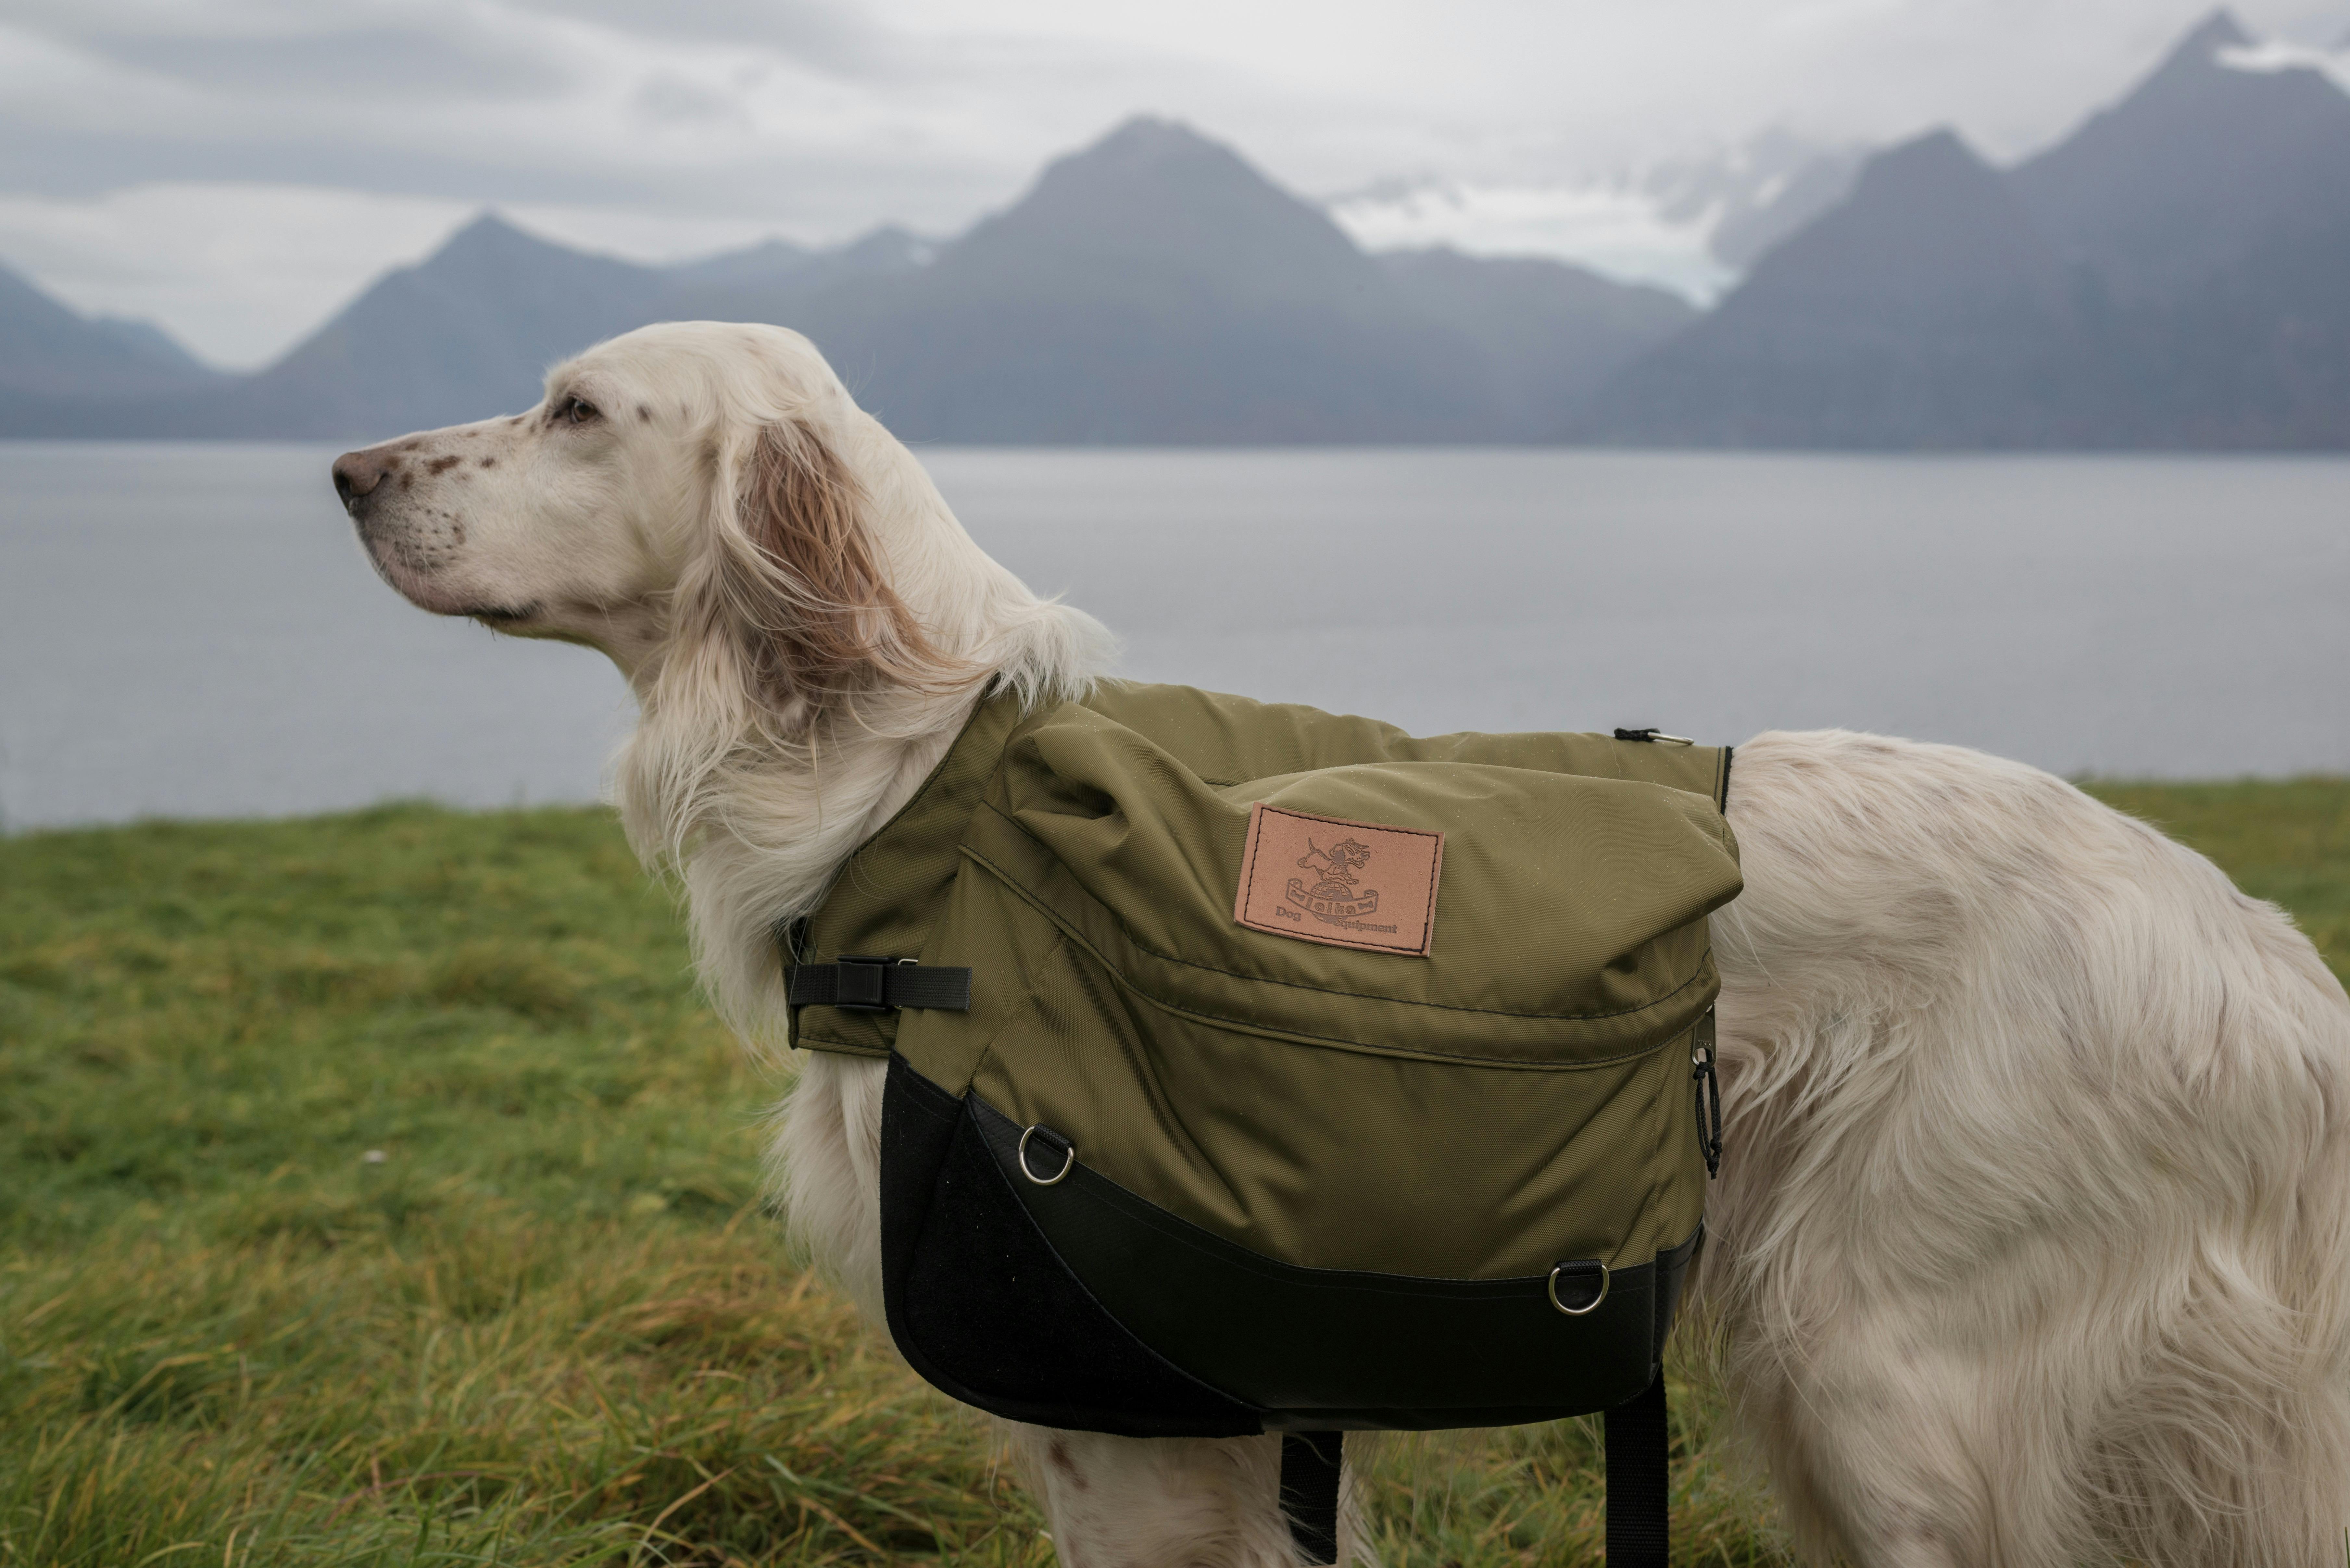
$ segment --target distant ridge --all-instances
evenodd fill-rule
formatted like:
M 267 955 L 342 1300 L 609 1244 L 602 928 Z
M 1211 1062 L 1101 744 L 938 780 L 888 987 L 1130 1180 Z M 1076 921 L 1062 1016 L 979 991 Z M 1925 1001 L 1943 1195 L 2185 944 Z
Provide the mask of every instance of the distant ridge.
M 2231 14 L 2220 10 L 2194 29 L 2140 86 L 2117 105 L 2094 115 L 2062 142 L 2016 168 L 2013 184 L 2050 236 L 2094 266 L 2120 296 L 2137 299 L 2168 297 L 2232 265 L 2279 231 L 2350 211 L 2350 97 L 2312 67 L 2254 73 L 2224 66 L 2220 56 L 2253 42 Z
M 125 379 L 103 393 L 56 377 L 15 389 L 0 377 L 0 434 L 276 439 L 356 439 L 484 418 L 535 403 L 547 366 L 602 338 L 647 322 L 681 316 L 680 303 L 713 287 L 760 285 L 803 292 L 859 275 L 893 274 L 915 265 L 924 244 L 899 228 L 884 228 L 833 250 L 814 250 L 776 240 L 668 269 L 581 252 L 526 233 L 494 213 L 484 213 L 454 234 L 425 262 L 387 272 L 322 327 L 260 371 L 233 378 L 196 367 L 202 379 Z M 15 322 L 64 310 L 34 290 L 35 304 L 16 299 L 0 276 L 0 344 Z M 91 323 L 98 332 L 136 336 L 140 324 Z
M 1273 184 L 1229 149 L 1170 120 L 1141 118 L 1050 165 L 1020 201 L 942 244 L 889 225 L 828 251 L 775 241 L 679 267 L 655 268 L 576 252 L 483 214 L 421 265 L 391 271 L 276 363 L 195 398 L 153 395 L 0 404 L 0 433 L 368 439 L 505 412 L 535 402 L 547 364 L 609 335 L 654 319 L 705 318 L 776 321 L 806 331 L 892 428 L 913 439 L 1015 442 L 1259 442 L 1551 439 L 1599 380 L 1694 317 L 1678 298 L 1544 260 L 1491 261 L 1442 252 L 1378 259 L 1362 252 L 1322 211 Z
M 1588 272 L 1540 258 L 1472 257 L 1442 246 L 1379 254 L 1378 257 L 1414 309 L 1462 333 L 1482 355 L 1488 390 L 1497 402 L 1496 431 L 1511 439 L 1555 440 L 1564 433 L 1567 421 L 1612 372 L 1698 320 L 1697 313 L 1678 296 L 1655 288 L 1627 287 Z
M 2350 448 L 2350 98 L 2316 70 L 2244 71 L 2222 57 L 2251 40 L 2226 11 L 2208 16 L 2121 102 L 2091 117 L 2060 143 L 2004 174 L 1987 166 L 1945 131 L 1872 159 L 1846 200 L 1768 254 L 1710 317 L 1612 379 L 1573 429 L 1575 439 L 1646 444 L 1866 448 Z
M 1175 121 L 1140 116 L 1047 166 L 1020 199 L 958 236 L 934 242 L 889 227 L 825 251 L 778 241 L 667 269 L 585 254 L 484 215 L 421 265 L 388 274 L 279 362 L 250 377 L 219 378 L 130 326 L 87 321 L 12 276 L 0 282 L 1 434 L 374 438 L 527 406 L 547 362 L 639 322 L 688 317 L 777 321 L 810 334 L 865 402 L 911 440 L 1029 443 L 1510 441 L 1823 448 L 2350 449 L 2350 95 L 2315 68 L 2245 69 L 2249 34 L 2223 9 L 2202 19 L 2126 96 L 2014 169 L 1994 169 L 1950 131 L 1932 132 L 1866 160 L 1850 180 L 1835 160 L 1804 169 L 1803 200 L 1773 202 L 1736 243 L 1753 260 L 1745 280 L 1710 313 L 1552 261 L 1427 251 L 1367 254 L 1328 219 L 1222 145 Z
M 1951 133 L 1941 130 L 1877 156 L 1862 170 L 1849 199 L 1762 257 L 1745 284 L 1706 318 L 1611 381 L 1581 432 L 1595 439 L 1649 439 L 1665 431 L 1679 442 L 1708 445 L 1953 446 L 2063 444 L 2063 411 L 2074 394 L 2064 372 L 2072 333 L 2066 265 L 2008 183 Z
M 667 270 L 672 279 L 686 286 L 756 284 L 784 278 L 803 271 L 817 254 L 806 247 L 773 236 L 749 247 L 674 265 Z
M 494 214 L 484 214 L 457 233 L 427 262 L 386 275 L 328 325 L 240 388 L 235 400 L 217 410 L 224 421 L 292 433 L 327 435 L 370 427 L 392 434 L 421 426 L 481 419 L 534 403 L 545 366 L 578 348 L 644 320 L 663 286 L 659 272 L 618 260 L 582 254 L 525 234 Z
M 785 321 L 808 332 L 895 431 L 916 440 L 1081 443 L 1533 440 L 1556 433 L 1572 404 L 1604 375 L 1690 319 L 1690 307 L 1659 291 L 1626 287 L 1552 262 L 1488 262 L 1462 256 L 1385 261 L 1365 254 L 1322 211 L 1275 186 L 1230 150 L 1171 121 L 1140 117 L 1049 166 L 1018 202 L 977 224 L 920 271 L 795 298 L 749 290 L 694 297 L 702 314 Z M 1515 303 L 1514 332 L 1492 320 L 1505 299 Z
M 81 400 L 139 395 L 210 386 L 227 379 L 197 360 L 161 329 L 147 322 L 83 316 L 47 296 L 16 273 L 0 265 L 0 394 L 26 399 L 50 398 Z

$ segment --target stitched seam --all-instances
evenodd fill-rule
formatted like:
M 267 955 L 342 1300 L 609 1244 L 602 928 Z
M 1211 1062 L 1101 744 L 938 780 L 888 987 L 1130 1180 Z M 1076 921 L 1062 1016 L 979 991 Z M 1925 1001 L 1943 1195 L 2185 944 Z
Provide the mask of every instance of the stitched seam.
M 892 1054 L 891 1048 L 846 1041 L 833 1037 L 813 1035 L 803 1031 L 798 1033 L 796 1049 L 807 1049 L 822 1046 L 834 1046 L 847 1054 L 885 1056 Z
M 1124 988 L 1144 1002 L 1176 1014 L 1276 1038 L 1293 1038 L 1381 1056 L 1459 1063 L 1465 1065 L 1546 1072 L 1592 1070 L 1643 1060 L 1669 1045 L 1670 1041 L 1610 1056 L 1565 1062 L 1521 1060 L 1506 1057 L 1471 1055 L 1423 1048 L 1397 1047 L 1340 1036 L 1319 1035 L 1305 1031 L 1189 1008 L 1146 992 L 1124 975 L 1112 962 L 1086 943 L 1080 942 Z
M 1321 822 L 1334 826 L 1371 828 L 1377 831 L 1437 838 L 1442 837 L 1441 832 L 1329 817 L 1316 814 L 1309 814 L 1258 803 L 1258 808 L 1268 814 L 1290 817 L 1297 820 Z
M 848 851 L 808 913 L 799 919 L 804 920 L 812 952 L 821 950 L 816 940 L 817 922 L 836 890 L 850 877 L 859 858 L 925 800 L 948 770 L 962 744 L 1001 694 L 992 684 L 983 691 L 953 741 L 910 797 L 880 826 Z
M 1435 852 L 1431 858 L 1430 877 L 1427 892 L 1422 941 L 1419 956 L 1430 956 L 1433 946 L 1433 927 L 1437 908 L 1438 888 L 1443 848 L 1443 835 L 1437 834 Z
M 956 736 L 910 798 L 879 826 L 848 852 L 843 865 L 851 862 L 871 846 L 924 801 L 931 789 L 947 771 L 962 742 L 978 723 L 999 693 L 991 690 L 982 693 Z
M 970 1093 L 997 1044 L 1018 1023 L 1034 1011 L 1042 989 L 1041 981 L 1054 961 L 1072 939 L 1064 929 L 1055 944 L 1032 971 L 1022 978 L 1028 992 L 1025 999 L 988 1038 L 972 1063 L 965 1092 Z
M 1480 1278 L 1382 1275 L 1371 1271 L 1324 1269 L 1272 1259 L 1231 1238 L 1215 1233 L 1131 1191 L 1097 1170 L 1079 1165 L 1070 1191 L 1095 1207 L 1149 1229 L 1157 1237 L 1221 1264 L 1305 1290 L 1366 1292 L 1419 1299 L 1453 1302 L 1505 1299 L 1543 1287 L 1546 1274 Z M 1627 1275 L 1641 1268 L 1659 1272 L 1659 1266 L 1676 1247 L 1665 1247 L 1642 1262 L 1620 1265 L 1612 1272 Z M 1009 1116 L 975 1094 L 972 1100 L 1003 1123 L 1017 1127 Z M 1691 1238 L 1703 1230 L 1701 1219 Z
M 1249 900 L 1249 892 L 1253 881 L 1253 866 L 1261 843 L 1260 823 L 1263 807 L 1263 803 L 1257 803 L 1253 806 L 1247 849 L 1242 874 L 1239 892 L 1236 896 L 1236 918 L 1246 923 L 1245 913 Z
M 1542 1071 L 1571 1071 L 1600 1068 L 1640 1060 L 1669 1044 L 1669 1041 L 1615 1055 L 1566 1062 L 1528 1062 L 1505 1057 L 1480 1056 L 1429 1049 L 1401 1048 L 1220 1014 L 1169 1002 L 1142 989 L 1056 913 L 979 853 L 965 846 L 962 851 L 996 876 L 1003 885 L 1063 930 L 1066 938 L 1093 956 L 1120 987 L 1146 1003 L 1177 1014 L 1275 1038 L 1287 1038 L 1352 1049 L 1382 1056 L 1456 1062 L 1470 1065 Z M 1555 1021 L 1622 1017 L 1644 1008 L 1616 1013 L 1586 1015 L 1507 1014 L 1490 1010 L 1450 1007 L 1446 1004 L 1405 1002 L 1452 1011 Z M 1375 1001 L 1399 1001 L 1336 992 L 1276 981 L 1264 983 L 1293 985 L 1295 989 Z M 1660 1006 L 1703 976 L 1702 964 L 1698 975 L 1648 1007 Z
M 1705 959 L 1701 956 L 1693 973 L 1663 996 L 1640 1006 L 1607 1012 L 1553 1014 L 1472 1007 L 1346 991 L 1231 971 L 1159 952 L 1143 943 L 1113 914 L 1112 920 L 1136 950 L 1150 958 L 1253 983 L 1275 985 L 1322 994 L 1489 1016 L 1558 1022 L 1586 1022 L 1627 1017 L 1664 1005 L 1705 976 Z M 1060 925 L 1064 922 L 1039 898 L 1029 893 L 1010 873 L 965 843 L 960 852 L 989 868 L 1000 880 Z M 1034 836 L 990 802 L 983 805 L 1034 842 Z M 1117 971 L 1107 959 L 1097 951 L 1096 956 Z

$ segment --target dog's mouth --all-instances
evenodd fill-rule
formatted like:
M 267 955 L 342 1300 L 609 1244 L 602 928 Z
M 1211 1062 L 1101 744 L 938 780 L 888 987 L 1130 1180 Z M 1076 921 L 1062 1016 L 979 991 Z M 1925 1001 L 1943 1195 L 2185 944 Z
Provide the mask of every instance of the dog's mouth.
M 477 607 L 456 609 L 446 613 L 474 619 L 495 629 L 509 628 L 529 621 L 537 616 L 540 607 L 534 603 L 521 606 Z
M 411 552 L 396 543 L 389 545 L 362 530 L 365 553 L 380 578 L 412 604 L 440 617 L 473 619 L 494 629 L 514 629 L 538 617 L 545 606 L 536 600 L 518 603 L 469 602 L 450 586 L 435 581 L 437 574 L 428 565 L 414 559 Z

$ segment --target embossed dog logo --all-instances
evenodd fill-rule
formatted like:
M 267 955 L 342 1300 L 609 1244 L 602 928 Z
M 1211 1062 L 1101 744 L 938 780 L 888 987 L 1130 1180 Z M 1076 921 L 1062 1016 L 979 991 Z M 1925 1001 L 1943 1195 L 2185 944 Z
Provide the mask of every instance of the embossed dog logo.
M 1320 850 L 1309 836 L 1306 855 L 1294 862 L 1300 867 L 1319 868 L 1320 878 L 1309 888 L 1301 878 L 1288 878 L 1284 896 L 1288 901 L 1329 924 L 1357 919 L 1378 909 L 1379 895 L 1377 889 L 1356 890 L 1358 880 L 1354 872 L 1367 867 L 1373 854 L 1370 846 L 1350 836 L 1336 842 L 1328 851 Z

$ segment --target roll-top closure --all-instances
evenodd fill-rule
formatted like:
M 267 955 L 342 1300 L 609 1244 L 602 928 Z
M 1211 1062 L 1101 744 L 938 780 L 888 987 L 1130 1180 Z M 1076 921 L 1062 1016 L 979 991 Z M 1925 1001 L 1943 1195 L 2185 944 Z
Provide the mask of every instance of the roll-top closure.
M 961 845 L 963 855 L 1087 950 L 1137 1002 L 1244 1032 L 1377 1053 L 1529 1066 L 1589 1066 L 1651 1050 L 1690 1028 L 1716 993 L 1705 917 L 1741 890 L 1735 843 L 1709 795 L 1644 780 L 1562 771 L 1555 745 L 1484 746 L 1480 760 L 1400 757 L 1321 767 L 1240 782 L 1209 780 L 1153 738 L 1093 708 L 1067 705 L 1014 729 Z M 1295 866 L 1259 878 L 1276 918 L 1243 925 L 1235 909 L 1259 804 L 1305 823 L 1278 850 Z M 1425 954 L 1365 945 L 1411 919 L 1427 919 Z M 1440 870 L 1410 845 L 1440 834 Z

